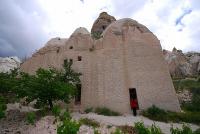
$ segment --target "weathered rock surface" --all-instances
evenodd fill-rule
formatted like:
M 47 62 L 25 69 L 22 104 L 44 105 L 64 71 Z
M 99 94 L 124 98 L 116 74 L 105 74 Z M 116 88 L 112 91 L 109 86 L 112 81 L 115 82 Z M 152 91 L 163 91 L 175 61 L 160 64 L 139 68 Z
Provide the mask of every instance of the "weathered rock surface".
M 160 43 L 158 39 L 148 28 L 136 21 L 128 18 L 120 19 L 113 22 L 108 25 L 101 35 L 100 39 L 93 38 L 85 28 L 77 28 L 74 32 L 68 39 L 55 38 L 50 40 L 47 44 L 21 65 L 20 69 L 25 72 L 32 74 L 39 68 L 46 68 L 53 67 L 59 70 L 62 69 L 63 62 L 67 59 L 73 62 L 72 68 L 77 72 L 81 72 L 81 111 L 89 107 L 99 107 L 103 106 L 120 113 L 132 113 L 129 102 L 130 97 L 129 94 L 129 89 L 135 88 L 137 89 L 139 104 L 141 110 L 148 108 L 154 104 L 163 109 L 173 111 L 180 111 L 178 99 L 175 93 L 166 62 L 164 60 Z M 108 13 L 101 13 L 99 17 L 106 15 Z M 72 102 L 72 109 L 74 105 Z
M 192 93 L 188 90 L 181 90 L 183 91 L 178 91 L 177 94 L 179 101 L 181 104 L 187 102 L 191 102 L 192 98 Z
M 163 50 L 164 57 L 168 64 L 170 73 L 171 75 L 176 77 L 189 76 L 198 75 L 196 74 L 200 73 L 200 53 L 194 52 L 189 52 L 184 54 L 181 50 L 177 50 L 175 47 L 172 51 Z
M 106 13 L 107 12 L 102 12 L 94 23 L 91 30 L 91 33 L 96 33 L 94 32 L 99 33 L 101 33 L 105 30 L 107 26 L 111 24 L 113 22 L 117 20 L 112 16 Z
M 20 66 L 20 62 L 21 63 L 20 59 L 17 57 L 6 57 L 4 58 L 0 57 L 0 72 L 8 72 L 12 69 L 21 67 Z

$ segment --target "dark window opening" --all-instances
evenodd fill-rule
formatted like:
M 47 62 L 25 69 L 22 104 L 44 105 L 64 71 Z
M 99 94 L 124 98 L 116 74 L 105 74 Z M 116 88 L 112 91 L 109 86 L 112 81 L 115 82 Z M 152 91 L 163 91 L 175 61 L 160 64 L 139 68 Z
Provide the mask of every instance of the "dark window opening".
M 70 63 L 73 63 L 73 59 L 70 59 Z
M 60 49 L 58 47 L 57 52 L 58 54 L 60 50 Z
M 102 29 L 105 30 L 106 26 L 102 26 Z
M 82 61 L 82 57 L 80 56 L 78 56 L 78 61 Z
M 129 88 L 130 101 L 132 99 L 136 99 L 137 101 L 138 110 L 139 108 L 137 96 L 136 89 L 134 88 Z
M 77 84 L 76 87 L 77 87 L 77 91 L 75 97 L 75 105 L 80 105 L 81 103 L 81 84 Z
M 59 38 L 58 36 L 58 40 L 62 40 Z
M 70 46 L 69 49 L 73 49 L 73 46 Z

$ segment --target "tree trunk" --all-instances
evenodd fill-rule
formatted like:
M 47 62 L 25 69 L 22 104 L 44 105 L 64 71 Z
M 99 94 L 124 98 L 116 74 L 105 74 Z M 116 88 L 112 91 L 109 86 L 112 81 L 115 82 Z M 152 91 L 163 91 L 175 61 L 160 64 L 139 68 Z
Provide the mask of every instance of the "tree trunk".
M 52 100 L 50 98 L 48 101 L 50 108 L 51 111 L 53 107 L 53 105 Z

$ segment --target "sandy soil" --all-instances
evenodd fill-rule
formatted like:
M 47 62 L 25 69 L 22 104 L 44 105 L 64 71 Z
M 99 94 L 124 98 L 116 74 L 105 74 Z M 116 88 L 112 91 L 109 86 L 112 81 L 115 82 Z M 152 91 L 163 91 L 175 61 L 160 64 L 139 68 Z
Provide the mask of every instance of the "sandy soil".
M 46 116 L 42 118 L 37 119 L 35 125 L 31 125 L 27 124 L 26 120 L 26 116 L 27 112 L 32 111 L 37 111 L 37 110 L 30 107 L 21 106 L 18 104 L 9 104 L 7 109 L 6 118 L 0 120 L 0 134 L 56 134 L 56 132 L 57 124 L 54 124 L 55 117 L 51 116 Z M 167 123 L 155 121 L 153 121 L 149 119 L 142 116 L 139 116 L 135 117 L 131 115 L 117 116 L 108 116 L 98 115 L 93 113 L 85 114 L 76 113 L 72 113 L 72 115 L 73 119 L 78 120 L 81 118 L 86 118 L 93 119 L 99 122 L 101 127 L 97 129 L 102 133 L 100 134 L 109 134 L 115 130 L 115 126 L 119 126 L 124 125 L 133 126 L 135 122 L 139 122 L 140 121 L 144 122 L 145 126 L 150 126 L 155 123 L 156 125 L 160 127 L 162 131 L 166 134 L 170 134 L 170 128 L 172 124 L 175 127 L 181 128 L 183 124 L 173 123 Z M 91 127 L 87 127 L 89 126 L 82 125 L 80 129 L 78 134 L 93 134 L 95 130 Z M 187 124 L 194 130 L 195 130 L 200 127 L 199 126 L 192 124 Z M 109 127 L 107 126 L 113 126 L 111 127 L 107 128 Z

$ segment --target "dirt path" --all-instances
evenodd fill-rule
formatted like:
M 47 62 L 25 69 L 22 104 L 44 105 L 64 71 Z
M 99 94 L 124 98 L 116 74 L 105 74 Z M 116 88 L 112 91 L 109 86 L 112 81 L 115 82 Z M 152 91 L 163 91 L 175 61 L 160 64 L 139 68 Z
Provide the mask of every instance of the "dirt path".
M 149 119 L 142 116 L 139 116 L 135 117 L 131 115 L 121 116 L 106 116 L 98 115 L 93 113 L 85 114 L 73 113 L 73 118 L 77 119 L 77 120 L 81 118 L 88 118 L 93 119 L 101 123 L 101 124 L 110 125 L 118 126 L 122 125 L 126 125 L 133 126 L 134 123 L 137 122 L 141 121 L 144 122 L 145 126 L 150 126 L 154 123 L 161 128 L 162 132 L 166 134 L 170 134 L 170 128 L 172 124 L 173 124 L 174 127 L 182 128 L 182 124 L 177 123 L 167 123 L 155 121 L 153 121 Z M 192 124 L 187 124 L 193 129 L 191 130 L 195 130 L 200 127 L 199 126 Z
M 6 118 L 0 120 L 0 134 L 56 134 L 56 132 L 57 124 L 53 124 L 53 123 L 55 119 L 53 116 L 47 116 L 39 119 L 35 124 L 36 125 L 31 125 L 27 124 L 26 119 L 26 113 L 32 111 L 37 111 L 37 110 L 30 107 L 22 106 L 17 105 L 19 104 L 10 104 L 9 106 L 8 104 L 7 114 Z M 86 118 L 93 119 L 97 121 L 101 124 L 99 129 L 97 130 L 100 130 L 101 134 L 110 134 L 110 133 L 115 127 L 115 126 L 119 126 L 124 125 L 133 126 L 135 122 L 144 122 L 145 126 L 150 126 L 155 123 L 156 125 L 160 127 L 164 134 L 170 134 L 170 128 L 172 124 L 173 124 L 174 127 L 182 128 L 182 124 L 177 123 L 167 123 L 155 121 L 153 121 L 149 119 L 142 116 L 139 116 L 135 117 L 131 115 L 117 116 L 108 116 L 98 115 L 93 113 L 85 114 L 76 113 L 72 113 L 73 120 L 74 119 L 78 120 L 81 118 Z M 86 126 L 83 125 L 79 130 L 79 134 L 93 134 L 94 132 L 93 128 Z M 200 127 L 199 126 L 192 124 L 187 124 L 194 130 L 195 130 Z M 107 126 L 109 125 L 110 126 L 114 126 L 114 127 L 109 130 Z

